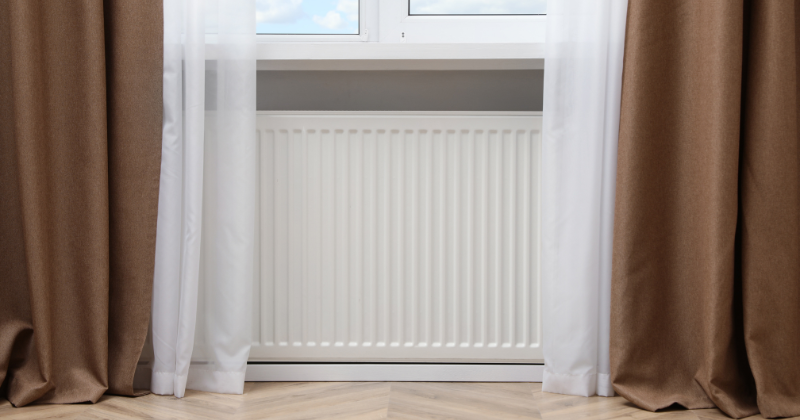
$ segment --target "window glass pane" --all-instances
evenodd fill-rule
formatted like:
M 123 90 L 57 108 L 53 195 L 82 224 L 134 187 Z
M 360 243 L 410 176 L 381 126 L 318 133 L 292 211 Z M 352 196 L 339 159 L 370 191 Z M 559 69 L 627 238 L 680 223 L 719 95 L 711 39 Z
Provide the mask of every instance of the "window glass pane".
M 256 0 L 257 33 L 262 34 L 359 34 L 359 0 Z
M 546 0 L 409 0 L 409 15 L 534 15 L 546 13 Z

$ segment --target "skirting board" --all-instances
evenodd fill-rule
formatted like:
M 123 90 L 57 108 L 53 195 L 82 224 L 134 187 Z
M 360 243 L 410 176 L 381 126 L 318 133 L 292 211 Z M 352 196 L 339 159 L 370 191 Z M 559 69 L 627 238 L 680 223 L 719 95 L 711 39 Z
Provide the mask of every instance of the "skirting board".
M 245 381 L 300 382 L 330 381 L 335 382 L 381 382 L 385 381 L 402 382 L 542 382 L 544 365 L 538 364 L 419 364 L 397 363 L 386 364 L 360 363 L 284 363 L 276 363 L 254 364 L 247 365 Z

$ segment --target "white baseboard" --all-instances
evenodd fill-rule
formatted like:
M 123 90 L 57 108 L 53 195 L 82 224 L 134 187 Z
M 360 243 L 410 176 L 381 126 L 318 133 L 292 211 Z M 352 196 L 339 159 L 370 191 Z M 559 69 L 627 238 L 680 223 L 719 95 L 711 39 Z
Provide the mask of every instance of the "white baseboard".
M 297 382 L 333 381 L 337 382 L 384 381 L 399 382 L 403 381 L 422 382 L 542 382 L 544 366 L 531 364 L 412 364 L 400 363 L 386 364 L 358 363 L 354 364 L 342 363 L 327 364 L 323 363 L 267 363 L 263 364 L 248 364 L 245 381 Z

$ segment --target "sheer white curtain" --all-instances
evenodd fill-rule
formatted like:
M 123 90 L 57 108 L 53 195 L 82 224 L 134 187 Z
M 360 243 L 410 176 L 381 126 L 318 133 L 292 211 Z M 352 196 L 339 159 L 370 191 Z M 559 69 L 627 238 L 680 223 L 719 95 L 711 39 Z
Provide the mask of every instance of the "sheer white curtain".
M 609 378 L 609 333 L 611 261 L 617 144 L 620 110 L 621 80 L 627 0 L 560 0 L 548 2 L 544 92 L 543 128 L 542 235 L 543 326 L 545 367 L 543 391 L 588 396 L 597 394 L 607 396 L 614 394 Z
M 255 92 L 256 88 L 255 33 L 255 1 L 248 0 L 164 0 L 163 146 L 158 218 L 152 321 L 154 360 L 151 388 L 154 393 L 183 396 L 186 388 L 223 393 L 242 393 L 251 340 L 255 204 Z

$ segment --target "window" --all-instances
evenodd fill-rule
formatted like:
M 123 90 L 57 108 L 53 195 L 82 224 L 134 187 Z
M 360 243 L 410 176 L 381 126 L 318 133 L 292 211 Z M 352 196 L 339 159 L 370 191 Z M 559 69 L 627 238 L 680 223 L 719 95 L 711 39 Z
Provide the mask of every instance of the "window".
M 256 4 L 256 30 L 261 41 L 366 41 L 365 11 L 367 4 L 375 0 L 254 0 Z
M 482 44 L 486 43 L 503 44 L 527 44 L 544 42 L 546 17 L 545 13 L 546 0 L 380 0 L 380 42 L 436 43 L 441 44 Z
M 261 42 L 287 41 L 294 42 L 312 41 L 453 44 L 539 44 L 544 43 L 546 0 L 254 0 L 256 4 L 257 33 Z
M 310 35 L 331 35 L 340 34 L 359 35 L 359 0 L 256 0 L 257 34 Z
M 546 0 L 409 0 L 409 16 L 454 15 L 543 15 L 546 11 Z

